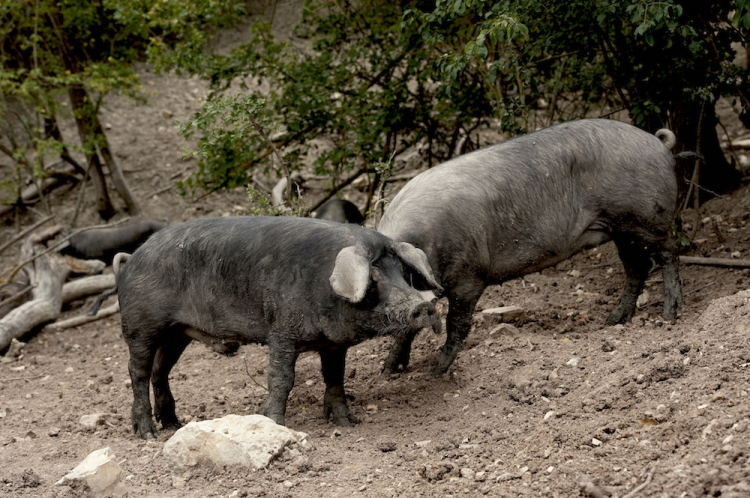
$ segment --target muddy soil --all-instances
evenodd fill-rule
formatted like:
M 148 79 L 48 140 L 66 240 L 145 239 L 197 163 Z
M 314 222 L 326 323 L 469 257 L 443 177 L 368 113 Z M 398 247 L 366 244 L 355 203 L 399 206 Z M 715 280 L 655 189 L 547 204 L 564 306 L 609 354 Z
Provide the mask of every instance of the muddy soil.
M 311 434 L 315 449 L 294 462 L 279 460 L 262 472 L 236 468 L 200 469 L 188 474 L 174 474 L 160 452 L 171 433 L 163 430 L 156 441 L 145 442 L 131 432 L 129 413 L 132 398 L 127 370 L 128 353 L 120 333 L 118 316 L 59 333 L 40 332 L 30 335 L 22 357 L 0 365 L 0 496 L 39 497 L 80 497 L 80 491 L 54 484 L 92 451 L 110 446 L 125 473 L 130 496 L 171 496 L 185 498 L 211 496 L 369 497 L 414 496 L 578 496 L 580 487 L 622 497 L 638 488 L 637 497 L 750 497 L 750 311 L 749 270 L 682 265 L 685 305 L 674 324 L 660 320 L 661 276 L 658 270 L 650 276 L 643 306 L 631 323 L 604 328 L 604 319 L 614 307 L 625 278 L 613 244 L 607 244 L 544 271 L 487 290 L 480 301 L 465 348 L 447 374 L 436 380 L 428 372 L 445 337 L 423 332 L 416 341 L 409 370 L 384 379 L 379 373 L 391 342 L 383 337 L 350 349 L 346 377 L 350 406 L 361 422 L 353 428 L 337 428 L 322 418 L 323 383 L 316 354 L 303 354 L 297 363 L 297 380 L 288 402 L 287 425 Z M 207 90 L 202 81 L 170 75 L 158 76 L 141 69 L 150 104 L 138 107 L 123 97 L 109 98 L 104 116 L 112 146 L 147 216 L 168 217 L 173 223 L 198 217 L 230 215 L 246 209 L 247 195 L 241 190 L 220 193 L 195 201 L 177 196 L 174 189 L 159 192 L 196 166 L 181 159 L 182 140 L 174 131 L 173 120 L 188 117 Z M 178 415 L 184 422 L 255 412 L 264 398 L 268 360 L 265 346 L 243 346 L 235 357 L 220 356 L 201 344 L 191 344 L 171 374 Z M 686 223 L 699 226 L 689 255 L 750 259 L 750 190 L 746 188 L 685 214 Z M 504 328 L 483 317 L 482 309 L 514 304 L 526 308 L 525 317 Z M 75 204 L 75 192 L 53 194 L 51 201 L 61 220 L 69 219 Z M 92 432 L 81 429 L 80 416 L 103 412 L 105 423 Z M 96 223 L 93 199 L 87 199 L 82 225 Z M 80 314 L 91 298 L 72 304 L 65 316 Z M 15 233 L 11 224 L 0 227 L 2 240 Z M 0 261 L 5 268 L 18 257 L 10 251 Z M 22 221 L 25 227 L 37 218 L 30 212 Z

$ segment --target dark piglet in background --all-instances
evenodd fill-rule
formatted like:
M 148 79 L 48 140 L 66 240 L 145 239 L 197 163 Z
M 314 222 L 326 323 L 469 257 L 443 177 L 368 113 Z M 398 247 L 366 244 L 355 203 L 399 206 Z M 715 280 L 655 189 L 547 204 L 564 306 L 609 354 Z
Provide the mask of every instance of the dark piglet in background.
M 373 230 L 353 225 L 310 219 L 275 217 L 235 217 L 197 220 L 173 226 L 156 233 L 130 257 L 118 276 L 122 331 L 130 352 L 129 368 L 134 396 L 132 411 L 132 426 L 145 438 L 156 437 L 149 396 L 149 381 L 154 389 L 154 415 L 167 430 L 180 427 L 168 381 L 169 372 L 192 339 L 230 349 L 234 344 L 255 342 L 269 345 L 268 397 L 259 411 L 280 424 L 284 424 L 287 398 L 293 386 L 297 354 L 312 350 L 319 352 L 325 385 L 324 410 L 338 425 L 349 425 L 357 420 L 346 405 L 343 381 L 347 348 L 379 334 L 403 336 L 440 323 L 434 305 L 432 292 L 418 292 L 406 282 L 405 268 L 439 291 L 423 252 L 404 242 L 395 242 Z
M 672 153 L 675 137 L 669 130 L 658 130 L 655 136 L 620 121 L 589 119 L 560 124 L 460 156 L 416 176 L 394 197 L 377 229 L 395 240 L 406 241 L 423 250 L 448 298 L 447 338 L 434 367 L 435 374 L 444 373 L 452 363 L 469 332 L 475 306 L 485 287 L 547 268 L 585 249 L 613 239 L 626 273 L 626 283 L 618 304 L 605 324 L 623 323 L 634 314 L 636 302 L 651 266 L 651 256 L 661 265 L 665 289 L 664 318 L 673 319 L 682 301 L 675 243 L 670 234 L 676 208 L 677 186 Z M 400 364 L 407 368 L 413 335 L 397 338 L 384 365 L 384 373 L 395 372 Z
M 365 220 L 356 205 L 350 201 L 339 199 L 330 199 L 319 208 L 315 214 L 315 218 L 333 221 L 341 223 L 349 223 L 361 225 Z
M 142 218 L 129 221 L 115 226 L 90 229 L 77 234 L 70 238 L 67 246 L 60 250 L 61 253 L 83 259 L 99 259 L 110 265 L 118 252 L 132 253 L 154 233 L 168 226 L 168 220 Z

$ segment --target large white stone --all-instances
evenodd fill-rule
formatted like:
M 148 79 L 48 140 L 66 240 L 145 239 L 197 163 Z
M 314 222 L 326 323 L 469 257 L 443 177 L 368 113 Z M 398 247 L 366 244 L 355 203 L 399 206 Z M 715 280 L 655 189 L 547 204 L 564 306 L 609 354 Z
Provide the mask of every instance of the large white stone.
M 115 456 L 109 447 L 105 447 L 90 454 L 68 474 L 58 481 L 57 485 L 70 485 L 80 482 L 86 485 L 90 491 L 90 495 L 95 498 L 114 497 L 118 498 L 127 496 L 127 491 L 123 482 L 122 472 L 115 460 Z
M 228 415 L 219 419 L 199 422 L 191 422 L 177 431 L 164 445 L 163 454 L 173 465 L 182 468 L 205 464 L 216 465 L 233 465 L 250 466 L 257 469 L 266 467 L 272 459 L 279 455 L 288 447 L 303 450 L 312 448 L 308 435 L 276 424 L 273 420 L 261 415 Z

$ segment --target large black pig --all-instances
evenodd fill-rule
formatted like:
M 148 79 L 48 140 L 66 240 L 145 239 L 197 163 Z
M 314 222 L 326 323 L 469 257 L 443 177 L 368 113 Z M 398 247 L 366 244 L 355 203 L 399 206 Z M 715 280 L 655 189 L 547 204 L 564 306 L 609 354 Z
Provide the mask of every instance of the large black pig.
M 379 334 L 406 335 L 439 322 L 430 293 L 420 293 L 406 282 L 405 271 L 418 276 L 439 291 L 423 252 L 404 242 L 395 242 L 376 231 L 354 225 L 299 218 L 236 217 L 195 220 L 158 231 L 127 260 L 118 277 L 122 330 L 130 352 L 129 368 L 133 390 L 132 425 L 144 438 L 156 437 L 149 397 L 149 380 L 154 387 L 155 416 L 167 430 L 180 427 L 168 381 L 169 372 L 192 339 L 216 346 L 253 342 L 268 344 L 270 357 L 268 375 L 269 396 L 259 411 L 283 425 L 288 395 L 293 386 L 296 357 L 301 351 L 318 350 L 326 389 L 324 399 L 325 414 L 342 426 L 357 421 L 346 405 L 343 381 L 346 354 L 348 347 Z
M 589 119 L 560 124 L 460 156 L 416 176 L 394 197 L 377 230 L 394 239 L 408 242 L 425 251 L 432 269 L 448 296 L 447 338 L 433 370 L 438 375 L 448 370 L 469 332 L 474 307 L 485 288 L 553 265 L 584 249 L 613 239 L 626 273 L 626 284 L 618 304 L 605 323 L 617 324 L 631 318 L 651 265 L 651 256 L 662 265 L 665 292 L 664 317 L 671 320 L 682 301 L 675 241 L 669 236 L 676 208 L 677 190 L 674 159 L 670 151 L 675 142 L 674 134 L 663 128 L 655 136 L 620 121 Z M 396 340 L 383 368 L 386 374 L 408 364 L 413 334 Z

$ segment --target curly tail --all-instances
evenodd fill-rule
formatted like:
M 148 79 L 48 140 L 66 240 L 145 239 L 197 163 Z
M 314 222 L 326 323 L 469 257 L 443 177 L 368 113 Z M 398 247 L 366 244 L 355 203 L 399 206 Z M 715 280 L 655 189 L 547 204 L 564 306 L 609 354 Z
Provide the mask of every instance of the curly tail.
M 656 131 L 655 136 L 660 139 L 669 150 L 673 148 L 676 143 L 676 138 L 673 132 L 668 129 L 664 128 Z
M 120 271 L 131 255 L 127 253 L 117 253 L 113 259 L 113 271 L 116 283 L 114 287 L 106 290 L 101 294 L 87 311 L 87 315 L 91 316 L 95 316 L 98 312 L 102 304 L 108 297 L 117 292 L 117 283 L 119 279 Z

